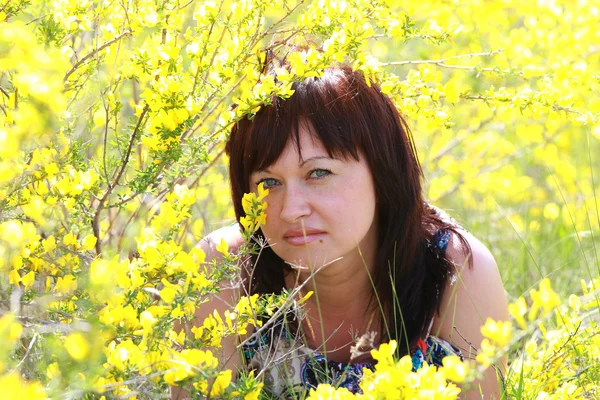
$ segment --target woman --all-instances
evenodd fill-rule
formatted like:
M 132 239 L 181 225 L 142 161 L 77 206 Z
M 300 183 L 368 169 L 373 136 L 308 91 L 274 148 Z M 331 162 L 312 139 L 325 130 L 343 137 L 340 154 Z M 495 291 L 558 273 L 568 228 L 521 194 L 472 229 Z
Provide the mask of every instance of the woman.
M 300 312 L 271 323 L 271 327 L 243 343 L 244 356 L 234 355 L 237 342 L 231 338 L 224 348 L 230 353 L 229 367 L 247 363 L 258 371 L 264 370 L 265 389 L 278 397 L 290 397 L 321 382 L 330 382 L 357 391 L 363 368 L 373 368 L 367 348 L 395 338 L 403 354 L 413 354 L 413 364 L 416 369 L 424 359 L 437 365 L 446 354 L 458 354 L 466 358 L 473 358 L 482 338 L 480 327 L 488 317 L 498 320 L 508 319 L 506 298 L 494 258 L 480 242 L 423 199 L 421 170 L 408 127 L 390 100 L 374 85 L 368 85 L 361 74 L 346 67 L 329 68 L 321 78 L 310 78 L 294 85 L 294 94 L 288 100 L 274 99 L 251 119 L 243 119 L 233 128 L 226 150 L 230 158 L 230 176 L 234 206 L 238 221 L 243 217 L 242 196 L 263 184 L 269 191 L 266 223 L 255 237 L 256 243 L 267 243 L 259 254 L 248 260 L 243 287 L 251 293 L 279 293 L 296 289 L 299 297 L 313 291 Z M 233 250 L 244 242 L 239 227 L 233 226 L 214 232 L 201 244 L 210 257 L 218 256 L 215 247 L 224 238 Z M 500 391 L 495 372 L 491 367 L 469 398 L 499 398 Z M 223 310 L 239 293 L 232 289 L 220 299 L 211 302 L 197 313 L 200 319 L 215 308 Z

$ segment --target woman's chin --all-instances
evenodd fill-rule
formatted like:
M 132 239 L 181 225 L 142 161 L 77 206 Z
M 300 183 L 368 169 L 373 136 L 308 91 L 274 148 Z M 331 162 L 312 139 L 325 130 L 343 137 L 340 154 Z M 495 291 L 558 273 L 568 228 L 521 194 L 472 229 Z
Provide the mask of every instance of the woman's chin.
M 305 256 L 301 257 L 282 257 L 286 263 L 293 267 L 291 268 L 297 269 L 303 272 L 317 271 L 330 265 L 335 259 L 331 257 L 326 255 L 313 254 L 309 257 Z

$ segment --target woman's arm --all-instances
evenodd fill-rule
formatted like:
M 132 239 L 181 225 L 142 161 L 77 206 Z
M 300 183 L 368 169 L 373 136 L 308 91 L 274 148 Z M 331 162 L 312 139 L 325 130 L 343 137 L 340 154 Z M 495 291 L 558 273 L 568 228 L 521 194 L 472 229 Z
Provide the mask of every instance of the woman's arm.
M 203 303 L 196 310 L 194 319 L 189 323 L 184 325 L 180 324 L 176 326 L 176 330 L 185 329 L 187 337 L 191 332 L 191 327 L 202 325 L 205 318 L 216 310 L 222 315 L 226 310 L 230 310 L 238 302 L 240 295 L 240 288 L 233 286 L 221 286 L 220 293 L 210 296 L 209 301 Z M 236 252 L 243 243 L 244 240 L 237 225 L 225 227 L 213 232 L 199 242 L 197 246 L 201 248 L 205 253 L 207 263 L 213 260 L 220 262 L 223 256 L 216 248 L 220 243 L 222 239 L 225 239 L 231 252 Z M 222 347 L 219 351 L 221 354 L 221 361 L 225 369 L 231 369 L 234 377 L 241 366 L 242 361 L 240 353 L 237 349 L 238 339 L 236 336 L 232 335 L 223 339 L 221 343 Z M 185 399 L 189 398 L 189 393 L 179 387 L 172 387 L 171 394 L 171 399 Z
M 469 233 L 461 231 L 471 248 L 471 253 L 466 255 L 462 248 L 460 241 L 454 234 L 448 245 L 447 255 L 457 266 L 457 280 L 453 283 L 449 282 L 445 289 L 440 308 L 440 314 L 435 317 L 432 333 L 460 348 L 467 359 L 474 359 L 480 347 L 483 336 L 480 329 L 488 318 L 505 321 L 509 319 L 507 300 L 500 275 L 495 260 L 489 251 L 482 243 Z M 494 367 L 489 367 L 480 381 L 474 383 L 478 386 L 467 392 L 464 398 L 471 400 L 484 398 L 489 399 L 501 399 L 501 390 Z M 501 369 L 502 373 L 506 372 L 507 362 L 504 358 L 496 365 Z

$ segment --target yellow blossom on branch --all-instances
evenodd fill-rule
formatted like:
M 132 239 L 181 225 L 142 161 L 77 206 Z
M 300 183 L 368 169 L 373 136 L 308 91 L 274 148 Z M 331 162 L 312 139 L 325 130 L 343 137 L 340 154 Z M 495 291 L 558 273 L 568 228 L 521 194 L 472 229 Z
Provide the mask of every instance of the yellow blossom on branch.
M 489 317 L 486 321 L 485 325 L 481 327 L 481 332 L 483 336 L 489 339 L 494 344 L 499 347 L 503 347 L 509 344 L 512 337 L 511 330 L 511 323 L 508 321 L 495 321 L 490 318 Z

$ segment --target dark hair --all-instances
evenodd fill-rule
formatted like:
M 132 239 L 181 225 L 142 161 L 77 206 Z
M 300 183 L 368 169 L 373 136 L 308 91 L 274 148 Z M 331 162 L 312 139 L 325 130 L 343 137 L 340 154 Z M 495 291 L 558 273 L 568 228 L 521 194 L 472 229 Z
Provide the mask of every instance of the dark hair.
M 368 85 L 360 72 L 355 72 L 348 66 L 328 68 L 321 77 L 309 79 L 293 84 L 294 94 L 288 99 L 273 98 L 270 105 L 263 106 L 252 119 L 246 117 L 234 125 L 225 149 L 230 158 L 230 178 L 234 207 L 238 221 L 243 215 L 242 196 L 250 191 L 249 178 L 253 171 L 266 168 L 278 160 L 287 143 L 292 139 L 300 152 L 299 137 L 299 125 L 308 121 L 330 156 L 359 159 L 359 149 L 363 154 L 373 174 L 377 207 L 379 249 L 373 278 L 376 290 L 383 304 L 390 330 L 382 340 L 395 338 L 404 353 L 426 334 L 447 283 L 454 271 L 451 263 L 443 254 L 432 249 L 433 235 L 441 230 L 454 231 L 466 250 L 469 246 L 452 224 L 442 218 L 424 201 L 422 191 L 422 172 L 409 128 L 390 99 L 384 95 L 376 84 Z M 258 258 L 254 257 L 255 267 L 250 285 L 252 293 L 280 293 L 284 287 L 284 272 L 292 269 L 267 246 Z M 265 239 L 258 233 L 259 240 Z

